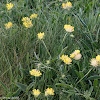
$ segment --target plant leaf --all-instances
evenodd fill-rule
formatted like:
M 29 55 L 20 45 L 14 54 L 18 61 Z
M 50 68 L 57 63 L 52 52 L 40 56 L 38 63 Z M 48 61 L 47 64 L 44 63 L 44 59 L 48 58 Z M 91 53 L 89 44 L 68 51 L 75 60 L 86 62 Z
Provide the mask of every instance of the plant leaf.
M 91 76 L 86 80 L 89 80 L 100 79 L 100 76 L 98 75 L 93 75 L 95 76 Z
M 67 88 L 73 88 L 73 86 L 71 85 L 59 83 L 57 83 L 54 85 L 61 86 Z
M 16 84 L 21 90 L 25 92 L 27 88 L 27 85 L 22 84 L 18 82 Z

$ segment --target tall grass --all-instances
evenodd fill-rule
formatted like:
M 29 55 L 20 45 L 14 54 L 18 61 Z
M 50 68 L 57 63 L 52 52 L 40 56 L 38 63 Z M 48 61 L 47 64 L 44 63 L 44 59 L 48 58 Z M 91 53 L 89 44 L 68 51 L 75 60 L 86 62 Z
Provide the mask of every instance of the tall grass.
M 90 62 L 91 58 L 93 58 L 100 53 L 100 41 L 99 43 L 100 31 L 100 0 L 70 0 L 73 6 L 71 10 L 66 10 L 61 7 L 62 3 L 57 0 L 6 0 L 1 0 L 0 3 L 0 85 L 0 94 L 4 96 L 10 97 L 19 96 L 21 100 L 33 100 L 35 99 L 32 93 L 32 88 L 38 88 L 42 92 L 38 99 L 39 100 L 44 100 L 48 99 L 44 95 L 45 90 L 47 87 L 51 87 L 55 90 L 55 95 L 48 98 L 50 100 L 89 100 L 87 99 L 94 100 L 100 100 L 100 67 L 91 69 Z M 74 50 L 78 50 L 77 49 L 81 50 L 82 58 L 78 61 L 73 60 L 73 64 L 69 65 L 64 64 L 59 58 L 61 54 L 65 54 L 70 55 Z M 23 17 L 29 17 L 33 12 L 38 14 L 38 18 L 33 20 L 33 27 L 27 29 L 23 25 L 22 21 L 21 21 Z M 36 79 L 29 74 L 29 71 L 34 68 L 38 68 L 42 72 L 42 76 Z M 64 29 L 64 24 L 69 24 L 74 26 L 75 30 L 74 32 L 67 34 L 63 42 L 63 39 L 66 33 Z M 43 41 L 39 40 L 38 39 L 36 34 L 40 32 L 44 32 L 45 34 Z M 6 30 L 4 24 L 10 21 L 14 24 L 11 29 Z M 14 4 L 14 8 L 7 12 L 6 3 L 10 2 Z M 74 37 L 69 36 L 73 33 Z M 47 64 L 47 60 L 51 61 Z M 67 1 L 62 1 L 65 2 Z

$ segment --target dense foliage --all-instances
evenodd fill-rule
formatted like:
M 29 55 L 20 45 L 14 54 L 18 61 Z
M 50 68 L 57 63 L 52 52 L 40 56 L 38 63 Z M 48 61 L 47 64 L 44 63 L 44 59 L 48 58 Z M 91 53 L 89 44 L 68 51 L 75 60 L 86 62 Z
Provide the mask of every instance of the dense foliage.
M 18 97 L 22 100 L 53 100 L 100 100 L 100 66 L 95 67 L 91 66 L 91 59 L 97 57 L 95 56 L 100 55 L 100 14 L 100 0 L 69 0 L 72 4 L 72 8 L 68 9 L 62 9 L 62 3 L 66 3 L 68 1 L 64 0 L 60 1 L 61 0 L 0 0 L 0 94 L 3 97 Z M 69 56 L 74 51 L 79 49 L 82 56 L 79 60 L 72 59 L 72 64 L 66 64 L 60 59 L 63 54 Z M 37 14 L 37 18 L 35 18 L 31 21 L 32 23 L 28 28 L 24 25 L 23 24 L 22 18 L 26 17 L 30 17 L 33 13 Z M 38 69 L 42 74 L 41 76 L 37 77 L 30 75 L 30 71 L 33 69 Z M 67 32 L 64 28 L 65 23 L 74 27 L 74 32 Z M 52 88 L 55 93 L 49 96 L 45 96 L 45 90 L 48 88 Z M 41 92 L 39 96 L 37 97 L 34 96 L 32 90 L 35 89 L 39 89 Z M 44 32 L 44 36 L 43 39 L 38 39 L 37 33 Z M 7 10 L 6 3 L 12 3 L 13 7 L 9 10 Z M 12 24 L 10 23 L 11 28 L 5 27 L 5 23 L 7 23 L 12 21 Z

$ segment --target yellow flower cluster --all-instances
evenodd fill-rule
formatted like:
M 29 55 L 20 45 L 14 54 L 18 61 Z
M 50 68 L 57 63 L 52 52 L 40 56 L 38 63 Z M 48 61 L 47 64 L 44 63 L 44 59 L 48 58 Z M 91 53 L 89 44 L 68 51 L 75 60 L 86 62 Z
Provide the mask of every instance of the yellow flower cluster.
M 41 32 L 37 34 L 38 38 L 39 39 L 43 39 L 44 35 L 44 31 L 42 34 Z
M 22 20 L 23 22 L 30 21 L 30 18 L 26 17 L 23 17 Z
M 4 24 L 6 29 L 8 29 L 12 27 L 12 23 L 11 22 L 7 22 L 9 23 Z
M 70 57 L 67 56 L 69 55 L 63 55 L 60 57 L 61 61 L 62 59 L 64 63 L 69 64 L 73 64 L 71 63 L 72 61 Z
M 74 27 L 70 25 L 66 25 L 68 24 L 64 25 L 64 29 L 68 32 L 73 32 L 74 31 Z
M 51 88 L 47 88 L 45 91 L 45 96 L 52 95 L 54 95 L 54 90 Z M 37 89 L 33 89 L 33 95 L 36 97 L 38 97 L 40 94 L 41 93 L 39 89 L 35 90 Z
M 97 55 L 96 58 L 92 58 L 91 61 L 90 61 L 92 66 L 96 67 L 100 65 L 100 55 Z
M 68 3 L 62 3 L 62 8 L 70 10 L 68 9 L 72 8 L 72 3 L 70 2 L 66 2 Z
M 42 75 L 42 73 L 36 69 L 32 69 L 30 72 L 30 74 L 36 77 L 40 77 L 38 76 Z
M 47 88 L 45 92 L 45 96 L 52 95 L 54 95 L 54 90 L 51 88 Z
M 6 4 L 6 6 L 8 10 L 12 9 L 13 5 L 12 3 L 8 3 L 10 4 Z
M 39 89 L 35 90 L 37 89 L 33 89 L 33 95 L 36 97 L 38 97 L 40 94 L 41 93 Z
M 70 53 L 70 57 L 76 60 L 79 60 L 80 59 L 82 55 L 80 54 L 80 50 L 75 50 L 71 55 Z
M 31 19 L 27 17 L 24 17 L 22 18 L 23 24 L 26 28 L 29 28 L 33 26 L 32 21 Z
M 62 3 L 62 8 L 66 9 L 66 4 L 64 3 Z
M 35 14 L 33 14 L 29 17 L 32 19 L 37 18 L 38 15 L 34 13 Z

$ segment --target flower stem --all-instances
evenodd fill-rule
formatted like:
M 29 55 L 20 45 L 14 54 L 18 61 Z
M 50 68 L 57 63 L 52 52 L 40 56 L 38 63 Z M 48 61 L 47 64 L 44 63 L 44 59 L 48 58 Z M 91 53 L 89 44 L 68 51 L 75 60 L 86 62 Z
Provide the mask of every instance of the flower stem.
M 49 55 L 51 59 L 51 55 L 46 46 L 44 41 L 42 40 L 40 41 L 42 41 L 44 46 L 45 46 L 46 49 L 48 54 L 49 54 Z
M 35 78 L 35 85 L 36 83 L 36 76 Z
M 63 43 L 65 40 L 67 33 L 66 33 L 63 38 L 63 40 L 61 44 L 63 44 Z
M 80 67 L 79 62 L 77 63 L 79 70 L 80 72 Z
M 35 96 L 35 100 L 39 100 L 36 98 Z
M 86 73 L 88 74 L 84 74 L 86 75 L 80 79 L 76 84 L 75 86 L 77 86 L 77 84 L 81 82 L 91 71 L 93 68 L 92 68 Z
M 47 100 L 49 100 L 49 97 L 47 95 Z

